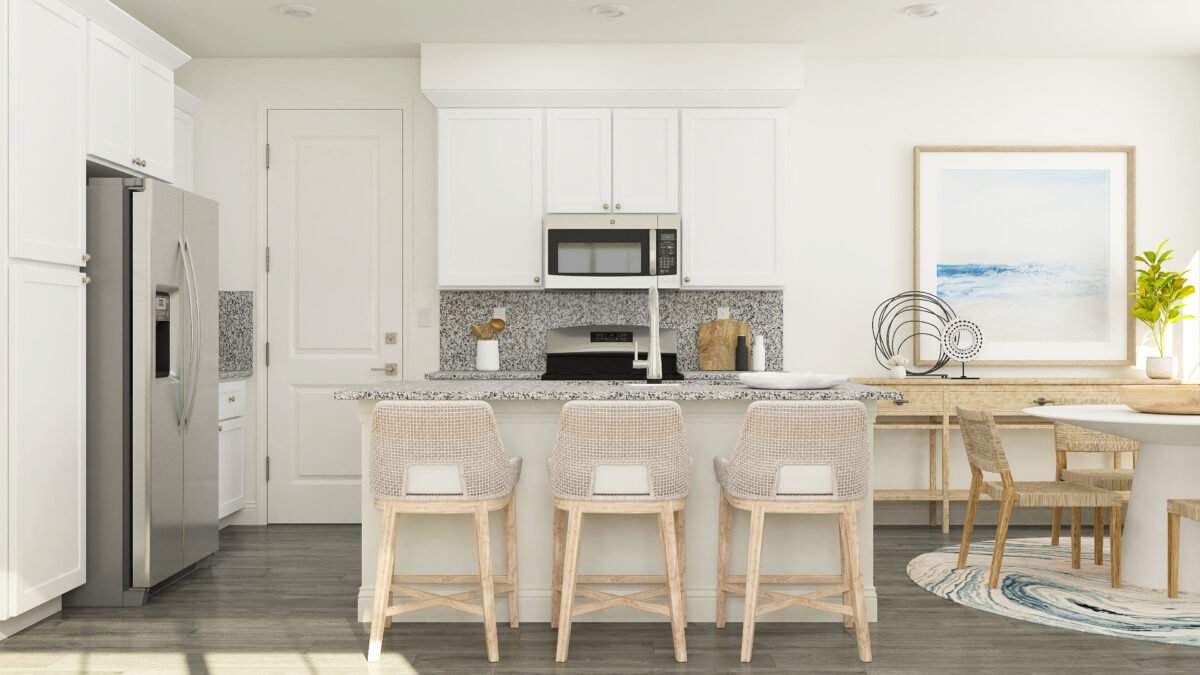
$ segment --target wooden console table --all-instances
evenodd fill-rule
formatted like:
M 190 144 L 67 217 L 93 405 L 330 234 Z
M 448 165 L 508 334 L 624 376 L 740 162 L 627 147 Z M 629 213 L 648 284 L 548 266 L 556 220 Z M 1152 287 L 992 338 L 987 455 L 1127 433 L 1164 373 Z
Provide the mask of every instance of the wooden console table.
M 929 489 L 878 489 L 873 492 L 875 501 L 927 501 L 930 505 L 930 526 L 937 525 L 937 502 L 942 504 L 941 520 L 942 532 L 949 532 L 949 507 L 951 501 L 966 501 L 968 490 L 951 490 L 949 486 L 949 448 L 950 431 L 957 428 L 956 406 L 987 410 L 996 414 L 998 426 L 1003 429 L 1052 429 L 1053 423 L 1023 414 L 1023 408 L 1082 400 L 1098 403 L 1120 403 L 1119 386 L 1133 384 L 1178 384 L 1178 380 L 1121 379 L 1027 378 L 988 378 L 969 380 L 912 377 L 903 379 L 877 378 L 855 378 L 850 381 L 862 384 L 901 390 L 905 398 L 895 401 L 878 401 L 875 430 L 927 430 L 929 435 Z M 1047 452 L 1048 466 L 1053 466 L 1053 453 Z

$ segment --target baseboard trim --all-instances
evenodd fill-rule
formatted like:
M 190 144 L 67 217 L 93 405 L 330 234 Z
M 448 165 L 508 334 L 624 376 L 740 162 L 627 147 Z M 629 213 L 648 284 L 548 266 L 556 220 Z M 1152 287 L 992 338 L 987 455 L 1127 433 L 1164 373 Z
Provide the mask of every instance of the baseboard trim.
M 219 524 L 219 528 L 224 528 L 231 525 L 259 525 L 257 509 L 256 505 L 249 505 L 241 509 L 220 519 Z
M 5 639 L 61 611 L 62 607 L 62 601 L 61 596 L 44 603 L 20 615 L 4 620 L 0 620 L 0 640 Z
M 520 617 L 523 622 L 548 624 L 550 616 L 550 592 L 548 587 L 524 587 L 520 589 L 521 607 Z M 714 622 L 716 614 L 716 588 L 689 588 L 687 604 L 689 622 Z M 841 615 L 800 607 L 794 607 L 758 618 L 758 622 L 842 622 Z M 581 622 L 648 622 L 669 621 L 667 617 L 625 608 L 614 608 L 576 618 Z M 393 617 L 393 622 L 480 622 L 482 618 L 447 608 L 434 608 L 427 610 Z M 360 587 L 358 594 L 358 617 L 360 622 L 369 623 L 374 595 L 372 587 Z M 864 588 L 869 620 L 877 622 L 878 595 L 874 585 Z M 730 622 L 741 622 L 743 607 L 741 596 L 729 595 L 727 615 Z M 470 590 L 472 586 L 439 586 L 422 585 L 419 589 L 441 594 Z M 498 621 L 507 623 L 508 599 L 506 594 L 496 597 Z M 814 587 L 772 585 L 773 590 L 797 593 Z M 630 585 L 625 592 L 634 592 L 647 587 Z

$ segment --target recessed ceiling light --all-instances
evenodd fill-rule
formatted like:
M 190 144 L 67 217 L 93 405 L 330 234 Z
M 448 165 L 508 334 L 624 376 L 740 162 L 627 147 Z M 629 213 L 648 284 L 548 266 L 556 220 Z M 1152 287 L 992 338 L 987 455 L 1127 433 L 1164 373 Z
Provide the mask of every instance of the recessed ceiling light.
M 282 5 L 278 7 L 278 12 L 286 16 L 294 18 L 307 18 L 311 17 L 317 13 L 317 9 L 311 6 L 296 4 L 290 4 L 286 5 Z
M 597 16 L 610 19 L 619 18 L 628 14 L 632 9 L 628 6 L 616 4 L 605 4 L 592 7 L 591 12 Z
M 943 5 L 934 3 L 924 3 L 922 4 L 917 4 L 905 7 L 902 11 L 908 16 L 914 18 L 929 18 L 939 15 L 943 10 Z

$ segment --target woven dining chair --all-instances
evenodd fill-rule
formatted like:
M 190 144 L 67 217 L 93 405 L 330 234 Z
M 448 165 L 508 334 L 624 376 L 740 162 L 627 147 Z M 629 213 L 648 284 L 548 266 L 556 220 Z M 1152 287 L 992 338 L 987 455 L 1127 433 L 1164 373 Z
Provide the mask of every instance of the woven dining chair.
M 721 491 L 719 526 L 716 628 L 725 627 L 727 594 L 732 593 L 745 595 L 741 656 L 743 662 L 751 661 L 756 618 L 763 615 L 797 605 L 843 615 L 843 625 L 855 630 L 860 661 L 870 662 L 872 658 L 857 529 L 857 511 L 863 507 L 869 484 L 869 462 L 865 406 L 859 401 L 761 401 L 750 404 L 736 447 L 730 458 L 714 457 L 714 469 Z M 765 514 L 836 514 L 839 520 L 841 567 L 840 575 L 760 575 L 765 518 Z M 750 512 L 750 529 L 746 575 L 729 575 L 732 510 L 736 508 Z M 762 589 L 761 584 L 828 584 L 835 580 L 836 584 L 798 596 Z M 840 606 L 822 599 L 839 593 L 843 596 Z M 760 597 L 772 602 L 759 606 Z
M 519 626 L 515 503 L 514 490 L 521 473 L 521 457 L 507 457 L 490 405 L 481 401 L 381 401 L 373 409 L 369 463 L 369 482 L 375 508 L 383 511 L 368 654 L 368 662 L 380 659 L 384 628 L 391 627 L 392 616 L 432 607 L 448 607 L 483 617 L 488 662 L 499 661 L 494 594 L 508 593 L 509 623 L 514 628 Z M 429 514 L 469 514 L 473 515 L 479 576 L 396 575 L 394 569 L 399 517 L 402 513 Z M 502 508 L 505 512 L 506 575 L 493 574 L 488 513 Z M 410 587 L 406 584 L 446 584 L 479 583 L 480 589 L 448 595 L 437 595 Z M 392 604 L 395 594 L 416 598 L 415 602 Z M 465 602 L 478 596 L 481 605 Z
M 1200 523 L 1200 499 L 1168 499 L 1167 503 L 1168 523 L 1168 597 L 1173 599 L 1178 597 L 1179 559 L 1181 516 Z
M 989 412 L 958 407 L 957 414 L 972 474 L 972 479 L 957 568 L 965 569 L 979 500 L 984 492 L 1001 503 L 988 584 L 989 589 L 997 588 L 1011 511 L 1015 507 L 1044 507 L 1071 508 L 1072 550 L 1072 568 L 1080 569 L 1080 547 L 1081 507 L 1111 508 L 1111 583 L 1113 588 L 1120 588 L 1121 502 L 1112 492 L 1091 486 L 1060 481 L 1014 482 L 993 415 Z M 1000 474 L 1001 482 L 984 482 L 984 471 Z
M 1124 468 L 1119 465 L 1125 457 L 1130 457 L 1135 467 L 1138 442 L 1109 434 L 1060 422 L 1054 422 L 1054 438 L 1056 454 L 1055 479 L 1073 483 L 1087 485 L 1115 492 L 1123 503 L 1128 501 L 1128 494 L 1132 487 L 1134 468 Z M 1068 468 L 1068 456 L 1073 453 L 1104 454 L 1111 455 L 1112 468 Z M 1103 543 L 1105 508 L 1095 508 L 1093 513 L 1094 551 L 1094 562 L 1098 565 L 1103 564 Z M 1087 398 L 1068 398 L 1057 401 L 1056 405 L 1092 405 L 1118 403 L 1118 401 L 1106 398 L 1091 397 Z M 1051 543 L 1055 546 L 1059 545 L 1062 516 L 1062 507 L 1055 507 L 1052 514 Z
M 616 606 L 628 607 L 670 617 L 675 660 L 686 663 L 686 558 L 685 507 L 690 485 L 691 463 L 679 405 L 670 401 L 574 401 L 564 404 L 553 452 L 548 462 L 554 509 L 551 605 L 552 626 L 558 629 L 556 662 L 567 661 L 573 617 Z M 583 514 L 648 514 L 657 516 L 665 570 L 665 575 L 578 575 Z M 656 584 L 653 588 L 627 595 L 618 595 L 580 586 L 578 584 Z M 593 599 L 592 603 L 576 606 L 576 595 Z M 667 605 L 646 601 L 666 594 Z

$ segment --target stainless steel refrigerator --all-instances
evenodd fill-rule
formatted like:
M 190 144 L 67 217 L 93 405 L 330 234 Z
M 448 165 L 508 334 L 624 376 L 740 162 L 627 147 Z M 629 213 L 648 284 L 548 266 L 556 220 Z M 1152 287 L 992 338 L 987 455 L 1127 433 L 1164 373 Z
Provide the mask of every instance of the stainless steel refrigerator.
M 68 605 L 136 605 L 145 602 L 150 592 L 208 561 L 217 548 L 218 515 L 217 418 L 218 357 L 217 326 L 218 223 L 216 202 L 154 180 L 122 178 L 91 178 L 87 186 L 89 275 L 92 279 L 87 302 L 87 583 L 64 598 Z

